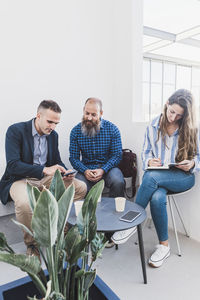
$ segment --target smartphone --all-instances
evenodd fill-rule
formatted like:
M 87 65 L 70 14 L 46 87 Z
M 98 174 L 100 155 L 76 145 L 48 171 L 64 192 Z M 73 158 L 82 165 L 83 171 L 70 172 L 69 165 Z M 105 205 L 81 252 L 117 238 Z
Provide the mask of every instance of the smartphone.
M 141 213 L 136 211 L 128 211 L 128 212 L 124 214 L 124 215 L 119 218 L 121 221 L 129 222 L 133 222 L 135 219 L 141 215 Z
M 77 172 L 74 170 L 66 174 L 62 174 L 63 177 L 67 177 L 68 175 L 75 174 Z

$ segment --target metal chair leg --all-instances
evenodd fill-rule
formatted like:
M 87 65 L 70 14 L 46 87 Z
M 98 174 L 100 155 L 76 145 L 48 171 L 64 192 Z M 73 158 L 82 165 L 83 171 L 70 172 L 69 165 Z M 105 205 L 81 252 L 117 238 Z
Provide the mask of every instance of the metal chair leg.
M 176 225 L 174 215 L 173 209 L 171 201 L 170 196 L 168 196 L 168 201 L 171 214 L 173 226 L 174 228 L 175 235 L 178 251 L 178 255 L 181 256 L 181 251 L 178 237 Z
M 177 203 L 174 197 L 172 196 L 171 196 L 173 200 L 174 206 L 175 206 L 180 219 L 185 232 L 186 236 L 189 237 L 189 235 L 185 226 L 183 218 L 181 212 Z
M 149 221 L 148 224 L 149 222 L 148 227 L 150 229 L 151 229 L 153 222 L 152 218 L 151 218 L 147 221 Z

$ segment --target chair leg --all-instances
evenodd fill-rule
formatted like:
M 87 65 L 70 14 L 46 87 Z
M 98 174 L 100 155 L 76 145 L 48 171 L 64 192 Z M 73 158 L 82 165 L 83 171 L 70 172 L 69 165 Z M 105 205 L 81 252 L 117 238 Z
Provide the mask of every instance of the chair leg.
M 178 250 L 178 255 L 181 256 L 181 253 L 179 241 L 177 231 L 176 225 L 175 221 L 174 214 L 171 201 L 170 196 L 168 196 L 168 201 L 171 214 L 172 220 L 173 225 L 174 229 L 175 236 Z
M 184 229 L 186 236 L 189 237 L 189 235 L 185 226 L 183 218 L 181 212 L 177 203 L 174 197 L 172 196 L 173 201 L 174 205 L 175 206 L 180 219 Z
M 147 221 L 149 221 L 148 224 L 149 222 L 148 227 L 150 229 L 151 229 L 153 222 L 152 218 L 151 218 Z

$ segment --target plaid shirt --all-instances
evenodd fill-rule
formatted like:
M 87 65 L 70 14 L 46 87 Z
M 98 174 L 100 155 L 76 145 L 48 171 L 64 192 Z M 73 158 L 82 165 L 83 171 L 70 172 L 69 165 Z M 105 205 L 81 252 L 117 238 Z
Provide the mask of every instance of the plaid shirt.
M 119 130 L 115 125 L 108 121 L 102 119 L 99 133 L 93 137 L 88 137 L 84 135 L 81 130 L 81 123 L 80 123 L 72 129 L 70 136 L 70 157 L 69 159 L 74 169 L 83 174 L 87 169 L 95 169 L 100 168 L 107 172 L 112 168 L 118 165 L 122 157 L 122 147 L 121 138 Z M 80 160 L 80 155 L 82 156 L 82 160 Z

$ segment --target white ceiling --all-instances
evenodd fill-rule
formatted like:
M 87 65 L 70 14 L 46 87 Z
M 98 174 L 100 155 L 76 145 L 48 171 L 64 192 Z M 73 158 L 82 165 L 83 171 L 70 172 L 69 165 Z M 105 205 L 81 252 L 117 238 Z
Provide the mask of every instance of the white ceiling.
M 172 34 L 176 35 L 195 27 L 199 26 L 200 29 L 200 1 L 198 0 L 143 0 L 144 14 L 144 26 L 163 31 Z M 181 43 L 173 42 L 169 43 L 169 45 L 160 47 L 160 48 L 155 50 L 147 51 L 149 53 L 171 57 L 182 59 L 195 61 L 200 62 L 200 47 L 196 46 L 186 45 Z M 160 41 L 161 38 L 144 35 L 144 46 Z M 200 30 L 199 33 L 191 37 L 196 40 L 200 41 Z M 185 42 L 183 40 L 179 42 Z

